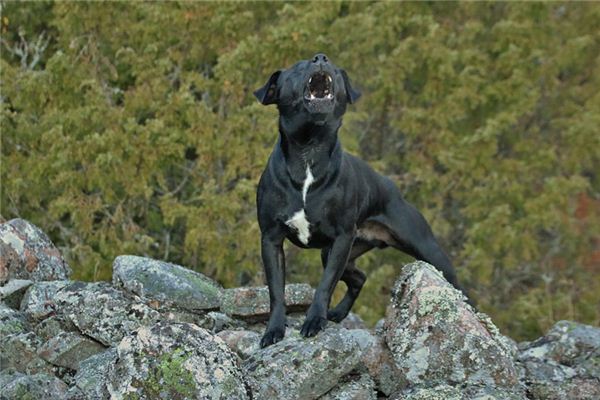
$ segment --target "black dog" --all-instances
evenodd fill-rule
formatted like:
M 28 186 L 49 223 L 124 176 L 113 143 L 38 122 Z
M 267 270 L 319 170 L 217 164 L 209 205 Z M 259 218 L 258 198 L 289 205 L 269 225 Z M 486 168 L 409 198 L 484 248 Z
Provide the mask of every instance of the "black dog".
M 374 248 L 392 246 L 416 258 L 436 266 L 450 283 L 459 288 L 451 262 L 437 242 L 423 216 L 412 206 L 405 201 L 391 180 L 376 173 L 364 162 L 344 152 L 338 139 L 338 133 L 347 104 L 356 102 L 360 95 L 352 86 L 345 71 L 334 66 L 324 54 L 318 54 L 311 60 L 300 61 L 289 69 L 273 73 L 266 84 L 254 93 L 263 105 L 276 104 L 279 111 L 279 138 L 259 182 L 257 196 L 258 218 L 261 231 L 261 252 L 269 289 L 271 314 L 266 332 L 261 341 L 262 348 L 283 339 L 285 328 L 285 305 L 284 301 L 285 263 L 282 245 L 285 238 L 301 248 L 320 248 L 324 273 L 301 330 L 302 334 L 307 337 L 315 335 L 324 328 L 328 319 L 338 322 L 346 318 L 366 279 L 365 274 L 354 266 L 356 258 Z M 328 312 L 331 294 L 340 279 L 346 283 L 348 290 L 341 302 Z

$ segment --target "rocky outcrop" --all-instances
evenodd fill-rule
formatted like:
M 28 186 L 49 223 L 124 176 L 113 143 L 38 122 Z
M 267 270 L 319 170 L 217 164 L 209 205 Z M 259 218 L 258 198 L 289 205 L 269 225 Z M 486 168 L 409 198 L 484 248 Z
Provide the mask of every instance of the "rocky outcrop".
M 121 256 L 115 260 L 112 284 L 68 281 L 68 269 L 59 254 L 49 251 L 52 257 L 36 256 L 34 264 L 30 249 L 44 249 L 51 245 L 45 236 L 25 221 L 1 224 L 3 280 L 0 288 L 0 399 L 313 399 L 341 400 L 412 399 L 595 399 L 600 397 L 600 329 L 563 320 L 538 340 L 516 346 L 512 340 L 501 335 L 486 314 L 475 312 L 432 266 L 419 261 L 405 266 L 395 286 L 386 316 L 372 331 L 353 313 L 341 324 L 331 323 L 314 338 L 305 339 L 297 333 L 314 291 L 308 285 L 294 284 L 285 287 L 289 313 L 285 339 L 263 350 L 258 347 L 269 309 L 267 287 L 223 289 L 208 277 L 173 264 L 134 256 Z M 15 233 L 15 225 L 25 233 Z
M 307 339 L 300 336 L 297 331 L 289 332 L 286 338 L 280 342 L 259 351 L 254 352 L 242 365 L 243 370 L 253 394 L 258 398 L 271 399 L 316 399 L 336 386 L 339 380 L 351 372 L 359 363 L 364 349 L 370 346 L 374 338 L 369 332 L 362 330 L 347 330 L 343 328 L 333 327 L 325 330 L 315 337 Z
M 21 306 L 21 311 L 29 314 L 33 319 L 42 320 L 50 316 L 56 316 L 71 323 L 83 334 L 107 346 L 117 345 L 124 336 L 142 326 L 159 320 L 160 314 L 155 310 L 146 305 L 140 298 L 128 294 L 115 288 L 104 282 L 93 283 L 65 281 L 54 281 L 52 282 L 39 282 L 31 286 L 24 297 Z
M 560 321 L 551 328 L 546 335 L 532 342 L 520 344 L 520 353 L 517 358 L 519 364 L 523 369 L 523 380 L 527 384 L 530 398 L 537 399 L 600 399 L 600 329 L 586 325 L 568 321 Z
M 263 321 L 268 319 L 269 313 L 269 294 L 267 286 L 261 287 L 254 287 L 226 289 L 223 294 L 223 298 L 221 310 L 228 315 L 249 321 Z M 311 304 L 314 291 L 308 284 L 290 284 L 285 286 L 285 300 L 288 311 L 294 312 L 305 311 Z
M 416 262 L 405 267 L 393 290 L 391 302 L 387 312 L 384 328 L 386 341 L 392 353 L 396 365 L 410 388 L 429 388 L 444 384 L 466 388 L 471 386 L 497 388 L 517 395 L 523 391 L 513 359 L 515 349 L 511 347 L 511 342 L 501 335 L 488 317 L 475 311 L 464 300 L 463 295 L 449 284 L 438 270 L 423 262 Z
M 117 362 L 108 369 L 108 392 L 115 398 L 128 398 L 131 394 L 134 398 L 147 399 L 203 398 L 228 400 L 245 399 L 249 398 L 246 386 L 234 355 L 220 338 L 193 324 L 165 322 L 161 322 L 148 327 L 143 327 L 123 339 L 117 347 Z
M 72 271 L 58 250 L 43 231 L 34 225 L 23 219 L 14 219 L 0 225 L 0 284 L 4 284 L 7 280 L 18 279 L 38 281 L 68 279 Z
M 215 310 L 219 308 L 222 288 L 217 283 L 201 274 L 190 270 L 178 265 L 136 256 L 118 256 L 113 263 L 113 285 L 139 296 L 152 301 L 155 307 L 171 307 L 191 311 Z

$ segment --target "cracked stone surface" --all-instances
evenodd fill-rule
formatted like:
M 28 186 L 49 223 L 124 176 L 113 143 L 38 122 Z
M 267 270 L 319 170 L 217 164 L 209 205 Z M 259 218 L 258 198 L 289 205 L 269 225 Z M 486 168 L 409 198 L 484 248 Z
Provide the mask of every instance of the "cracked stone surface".
M 157 260 L 141 257 L 127 255 L 117 257 L 113 264 L 113 285 L 146 299 L 156 302 L 158 307 L 174 307 L 191 311 L 214 310 L 219 309 L 222 288 L 219 284 L 204 275 L 181 266 Z
M 15 371 L 8 370 L 0 372 L 0 393 L 2 399 L 21 399 L 50 400 L 63 399 L 67 398 L 66 394 L 68 390 L 68 386 L 61 380 L 51 375 L 41 373 L 28 375 Z
M 347 374 L 359 364 L 364 348 L 368 347 L 374 339 L 368 332 L 361 330 L 347 330 L 343 328 L 328 328 L 312 338 L 306 339 L 300 336 L 298 332 L 288 333 L 283 340 L 264 349 L 257 351 L 243 363 L 243 370 L 248 380 L 249 385 L 255 397 L 267 399 L 300 399 L 305 400 L 316 399 L 336 386 L 341 377 Z
M 43 359 L 56 366 L 68 368 L 72 370 L 78 370 L 80 362 L 107 349 L 102 345 L 95 341 L 73 332 L 62 332 L 47 341 L 38 348 L 38 355 Z
M 232 400 L 249 398 L 242 374 L 238 367 L 237 359 L 220 338 L 193 324 L 161 322 L 151 326 L 142 328 L 124 338 L 117 347 L 117 362 L 108 372 L 108 392 L 115 398 L 127 398 L 130 393 L 141 399 L 215 399 Z
M 125 335 L 141 326 L 157 321 L 161 315 L 146 305 L 141 299 L 129 296 L 104 282 L 91 283 L 81 282 L 57 281 L 55 282 L 39 282 L 30 287 L 22 301 L 21 310 L 40 320 L 53 316 L 59 316 L 71 322 L 81 333 L 90 337 L 107 346 L 118 344 Z
M 524 380 L 533 399 L 591 399 L 600 398 L 600 328 L 568 321 L 559 321 L 542 337 L 532 342 L 520 345 L 520 352 L 517 358 L 524 370 Z
M 248 287 L 228 289 L 224 289 L 221 310 L 221 311 L 228 315 L 250 321 L 262 321 L 268 319 L 270 308 L 268 286 L 262 286 L 260 287 Z M 290 284 L 285 286 L 285 301 L 288 313 L 304 311 L 311 305 L 314 294 L 314 290 L 308 284 Z
M 71 281 L 56 252 L 43 253 L 52 244 L 28 222 L 15 220 L 0 225 L 0 341 L 0 399 L 62 399 L 66 400 L 143 399 L 205 399 L 438 400 L 556 400 L 600 399 L 600 328 L 568 321 L 557 322 L 541 339 L 518 344 L 499 333 L 489 317 L 472 309 L 433 267 L 421 261 L 407 265 L 395 285 L 385 319 L 380 320 L 374 329 L 367 329 L 361 319 L 351 313 L 342 323 L 329 323 L 324 331 L 309 339 L 298 334 L 315 291 L 306 284 L 294 284 L 286 286 L 287 322 L 284 340 L 262 350 L 258 345 L 269 313 L 269 299 L 267 287 L 244 287 L 225 290 L 208 278 L 177 265 L 141 257 L 123 256 L 116 258 L 113 283 Z M 43 255 L 34 257 L 34 249 Z
M 71 270 L 59 251 L 44 232 L 34 225 L 24 219 L 13 219 L 0 225 L 0 285 L 12 279 L 19 279 L 35 281 L 62 280 L 70 278 Z
M 495 387 L 517 393 L 522 392 L 513 358 L 515 351 L 514 344 L 502 336 L 487 316 L 476 312 L 464 301 L 462 294 L 451 286 L 435 268 L 428 264 L 419 261 L 405 266 L 393 289 L 391 303 L 387 310 L 385 326 L 385 338 L 397 366 L 411 387 L 429 387 L 441 384 Z

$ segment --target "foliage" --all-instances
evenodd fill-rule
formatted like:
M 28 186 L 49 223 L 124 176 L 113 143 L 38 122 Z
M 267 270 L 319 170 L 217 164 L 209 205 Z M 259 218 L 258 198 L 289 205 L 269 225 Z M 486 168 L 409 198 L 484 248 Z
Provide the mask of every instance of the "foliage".
M 458 267 L 460 277 L 481 306 L 508 333 L 517 338 L 535 337 L 559 318 L 598 324 L 600 317 L 600 221 L 599 178 L 600 138 L 600 6 L 581 3 L 338 3 L 114 3 L 52 2 L 19 4 L 2 2 L 2 37 L 8 47 L 23 38 L 34 43 L 43 32 L 50 40 L 39 63 L 31 68 L 4 48 L 1 59 L 2 171 L 2 217 L 25 217 L 43 228 L 63 248 L 79 279 L 109 279 L 114 256 L 131 252 L 180 263 L 214 277 L 227 286 L 262 283 L 254 196 L 257 180 L 277 136 L 276 109 L 258 105 L 251 93 L 274 71 L 322 50 L 347 71 L 364 97 L 348 111 L 340 136 L 346 149 L 368 160 L 376 169 L 393 177 L 411 202 L 423 211 Z M 381 317 L 402 257 L 393 250 L 366 254 L 359 263 L 371 276 L 354 309 L 372 323 Z M 318 253 L 287 247 L 289 280 L 317 283 L 321 270 Z

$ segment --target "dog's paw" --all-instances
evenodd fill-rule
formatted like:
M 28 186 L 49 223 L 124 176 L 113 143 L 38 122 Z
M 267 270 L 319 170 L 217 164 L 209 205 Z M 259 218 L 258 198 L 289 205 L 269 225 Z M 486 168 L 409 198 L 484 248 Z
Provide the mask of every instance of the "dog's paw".
M 305 337 L 311 337 L 316 335 L 320 331 L 324 329 L 327 323 L 327 319 L 323 318 L 319 316 L 315 316 L 313 317 L 307 317 L 301 329 L 301 334 Z
M 349 312 L 345 310 L 341 310 L 336 307 L 328 311 L 327 315 L 327 319 L 334 322 L 338 323 L 345 319 Z
M 274 344 L 282 340 L 285 334 L 285 328 L 275 328 L 273 329 L 268 329 L 263 336 L 260 342 L 260 348 L 264 348 L 272 344 Z

